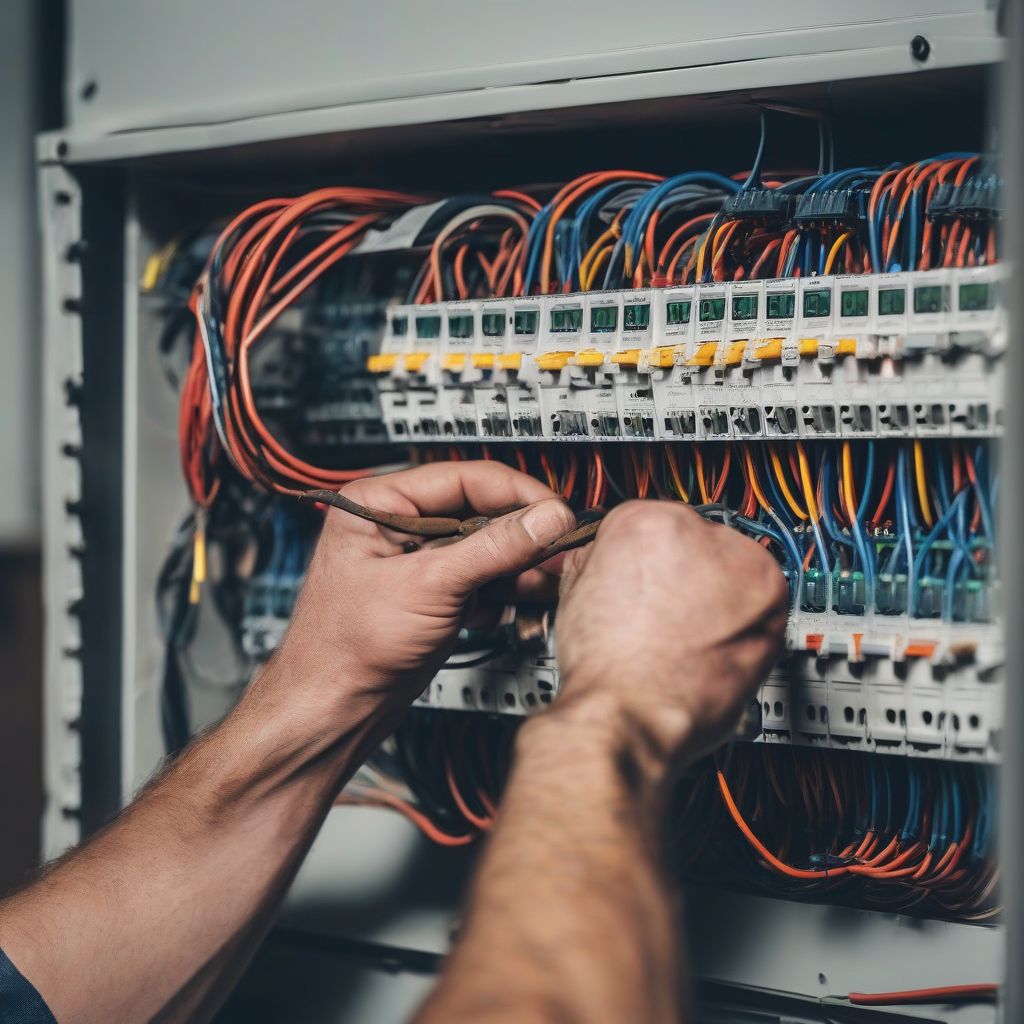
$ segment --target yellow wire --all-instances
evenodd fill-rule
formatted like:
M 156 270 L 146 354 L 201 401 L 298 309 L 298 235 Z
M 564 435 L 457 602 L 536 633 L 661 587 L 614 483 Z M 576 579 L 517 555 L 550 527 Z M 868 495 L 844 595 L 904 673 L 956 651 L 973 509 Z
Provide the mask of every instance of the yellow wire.
M 632 249 L 629 243 L 626 243 L 624 247 L 624 275 L 627 280 L 632 272 Z
M 783 469 L 780 459 L 773 446 L 769 451 L 774 470 L 785 500 L 795 515 L 801 520 L 808 519 L 807 514 L 798 503 L 790 488 Z
M 618 220 L 616 219 L 612 224 L 593 244 L 588 250 L 580 264 L 580 274 L 581 286 L 587 278 L 592 261 L 607 243 L 618 238 L 620 233 Z
M 808 514 L 813 521 L 820 519 L 814 495 L 814 490 L 811 480 L 808 459 L 802 441 L 797 441 L 797 450 L 801 480 L 807 506 Z
M 711 502 L 706 488 L 706 484 L 704 478 L 704 471 L 703 460 L 699 445 L 695 445 L 693 450 L 696 463 L 698 487 L 701 495 L 702 503 L 707 504 Z
M 675 454 L 671 445 L 667 445 L 665 451 L 672 479 L 677 491 L 684 502 L 689 502 L 689 495 L 683 484 L 676 459 Z
M 752 488 L 759 503 L 766 512 L 771 512 L 772 510 L 762 491 L 753 463 L 749 446 L 744 445 L 744 455 Z
M 710 225 L 709 229 L 704 232 L 700 242 L 696 265 L 696 281 L 699 282 L 703 279 L 704 263 L 704 255 L 709 240 L 710 232 Z
M 581 284 L 584 291 L 592 290 L 597 274 L 610 257 L 614 249 L 613 245 L 608 245 L 599 253 L 591 265 L 589 274 L 585 281 L 581 279 Z
M 920 440 L 915 440 L 913 446 L 916 484 L 922 516 L 927 527 L 931 528 L 934 522 L 929 502 L 926 478 L 926 470 L 923 453 L 923 448 Z
M 189 594 L 189 604 L 199 604 L 201 587 L 206 578 L 206 553 L 205 528 L 201 526 L 195 532 L 193 547 L 193 568 Z
M 711 268 L 713 273 L 717 263 L 724 258 L 725 251 L 732 240 L 732 232 L 735 228 L 736 222 L 732 222 L 724 224 L 716 231 L 715 240 L 712 244 L 712 259 Z
M 180 244 L 180 238 L 176 236 L 158 250 L 151 254 L 146 262 L 140 283 L 141 291 L 149 292 L 155 289 L 167 267 L 170 263 Z
M 844 441 L 842 448 L 842 464 L 843 484 L 842 488 L 843 502 L 846 507 L 847 515 L 852 528 L 856 512 L 854 497 L 852 455 L 852 450 L 849 441 Z
M 824 269 L 824 274 L 827 275 L 831 273 L 834 262 L 840 249 L 850 236 L 850 232 L 848 231 L 841 234 L 832 245 L 827 257 Z

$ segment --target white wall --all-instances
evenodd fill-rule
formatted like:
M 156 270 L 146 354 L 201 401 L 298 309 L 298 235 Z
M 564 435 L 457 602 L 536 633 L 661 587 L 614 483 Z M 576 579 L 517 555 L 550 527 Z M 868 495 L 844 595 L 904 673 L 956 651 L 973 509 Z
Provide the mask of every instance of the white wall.
M 3 0 L 0 4 L 0 248 L 0 546 L 19 545 L 39 540 L 39 402 L 38 255 L 35 198 L 33 184 L 33 137 L 36 121 L 33 0 Z

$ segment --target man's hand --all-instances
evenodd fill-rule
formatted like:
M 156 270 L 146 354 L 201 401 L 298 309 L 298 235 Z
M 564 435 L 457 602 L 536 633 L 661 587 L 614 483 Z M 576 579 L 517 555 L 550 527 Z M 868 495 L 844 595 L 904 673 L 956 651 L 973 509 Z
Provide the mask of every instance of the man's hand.
M 359 503 L 407 515 L 485 513 L 513 506 L 529 506 L 461 541 L 404 553 L 411 538 L 386 533 L 372 524 L 330 510 L 287 639 L 226 718 L 191 745 L 114 823 L 32 886 L 0 904 L 0 945 L 48 1003 L 57 1019 L 69 1022 L 206 1021 L 212 1015 L 255 949 L 342 785 L 386 733 L 449 653 L 467 603 L 478 588 L 499 577 L 521 574 L 540 560 L 547 545 L 572 525 L 571 512 L 542 484 L 499 464 L 479 462 L 433 465 L 353 484 L 347 490 Z
M 279 659 L 317 668 L 316 677 L 329 665 L 349 684 L 338 700 L 387 703 L 402 708 L 418 695 L 452 650 L 466 608 L 477 589 L 501 577 L 518 576 L 520 591 L 536 585 L 542 572 L 526 573 L 539 561 L 545 548 L 575 524 L 571 511 L 551 490 L 531 477 L 498 463 L 481 461 L 430 464 L 404 472 L 357 481 L 343 488 L 345 495 L 366 506 L 404 515 L 470 515 L 527 505 L 461 540 L 435 543 L 416 550 L 415 538 L 385 530 L 374 524 L 330 509 Z M 293 674 L 288 686 L 302 683 Z M 315 699 L 322 708 L 322 692 Z
M 593 546 L 572 553 L 565 566 L 555 633 L 562 684 L 558 705 L 568 714 L 594 707 L 595 716 L 608 720 L 624 718 L 650 742 L 656 754 L 669 760 L 682 753 L 689 762 L 726 739 L 758 684 L 781 651 L 789 594 L 776 561 L 757 543 L 724 526 L 709 523 L 683 505 L 666 502 L 631 502 L 617 508 L 607 517 Z
M 767 551 L 726 527 L 709 524 L 681 504 L 629 502 L 607 516 L 593 545 L 566 558 L 556 632 L 562 692 L 552 709 L 525 722 L 517 736 L 515 764 L 502 800 L 501 813 L 475 885 L 460 944 L 446 966 L 441 985 L 421 1011 L 416 1023 L 550 1024 L 554 1021 L 642 1021 L 646 1024 L 678 1024 L 685 1016 L 687 982 L 674 892 L 662 871 L 657 842 L 673 767 L 704 752 L 726 736 L 751 693 L 780 651 L 788 601 L 783 576 Z

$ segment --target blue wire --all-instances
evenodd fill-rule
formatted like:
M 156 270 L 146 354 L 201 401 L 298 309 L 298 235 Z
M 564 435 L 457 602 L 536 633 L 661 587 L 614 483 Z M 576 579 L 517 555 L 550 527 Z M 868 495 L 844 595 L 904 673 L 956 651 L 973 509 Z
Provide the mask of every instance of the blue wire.
M 901 535 L 904 545 L 907 564 L 907 570 L 908 604 L 912 606 L 916 578 L 913 562 L 913 528 L 910 515 L 906 481 L 906 448 L 901 448 L 898 453 L 897 460 L 896 485 L 898 514 Z
M 966 491 L 961 491 L 931 529 L 919 546 L 913 565 L 915 579 L 921 575 L 928 552 L 941 533 L 947 529 L 958 509 L 962 510 L 966 496 Z
M 866 440 L 867 460 L 864 475 L 864 482 L 860 500 L 857 510 L 857 519 L 865 522 L 868 508 L 871 489 L 873 484 L 875 465 L 875 442 L 871 440 Z
M 995 550 L 995 535 L 993 509 L 989 499 L 984 490 L 985 472 L 985 448 L 980 444 L 975 448 L 974 461 L 977 483 L 974 487 L 980 509 L 981 521 L 986 538 Z

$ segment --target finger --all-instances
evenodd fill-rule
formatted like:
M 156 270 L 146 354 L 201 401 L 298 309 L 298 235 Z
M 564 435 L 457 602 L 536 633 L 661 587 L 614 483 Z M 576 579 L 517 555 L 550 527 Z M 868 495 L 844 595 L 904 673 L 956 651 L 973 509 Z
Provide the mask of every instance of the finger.
M 575 585 L 589 561 L 595 545 L 591 545 L 586 547 L 573 550 L 564 555 L 561 567 L 560 596 L 564 597 Z
M 553 604 L 557 599 L 559 581 L 557 577 L 538 567 L 514 576 L 505 577 L 489 583 L 479 591 L 478 597 L 481 602 L 500 605 L 523 603 Z
M 541 561 L 547 547 L 575 525 L 575 518 L 567 506 L 558 498 L 549 498 L 499 518 L 459 542 L 421 553 L 428 559 L 429 570 L 441 577 L 441 585 L 460 595 L 468 594 L 492 580 L 521 573 Z
M 514 594 L 516 601 L 537 604 L 552 605 L 557 602 L 560 580 L 557 575 L 553 575 L 541 568 L 536 568 L 521 574 L 514 579 Z
M 346 486 L 343 493 L 361 504 L 406 515 L 453 515 L 467 509 L 484 514 L 510 508 L 517 508 L 557 496 L 548 487 L 528 475 L 498 462 L 481 460 L 438 463 L 433 463 L 388 475 L 360 480 Z

